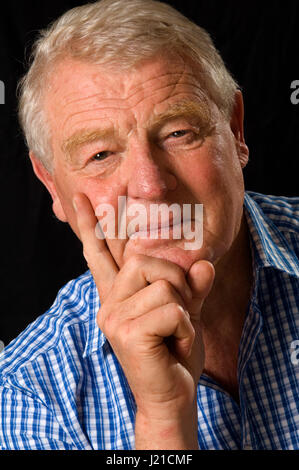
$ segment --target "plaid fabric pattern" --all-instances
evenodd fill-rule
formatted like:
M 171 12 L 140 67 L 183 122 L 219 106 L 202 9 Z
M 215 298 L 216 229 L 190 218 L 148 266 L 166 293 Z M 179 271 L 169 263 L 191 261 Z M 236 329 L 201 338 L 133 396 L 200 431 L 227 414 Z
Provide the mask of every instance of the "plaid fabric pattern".
M 87 272 L 61 289 L 52 307 L 6 347 L 0 355 L 0 449 L 134 449 L 134 420 L 136 409 L 134 399 L 122 370 L 108 342 L 96 325 L 96 316 L 100 303 L 92 276 Z M 239 350 L 238 369 L 240 404 L 236 403 L 215 381 L 203 374 L 198 385 L 198 440 L 200 449 L 299 449 L 299 361 L 292 360 L 292 343 L 299 340 L 299 198 L 276 197 L 247 192 L 244 201 L 244 209 L 250 232 L 254 279 L 251 301 L 248 306 Z

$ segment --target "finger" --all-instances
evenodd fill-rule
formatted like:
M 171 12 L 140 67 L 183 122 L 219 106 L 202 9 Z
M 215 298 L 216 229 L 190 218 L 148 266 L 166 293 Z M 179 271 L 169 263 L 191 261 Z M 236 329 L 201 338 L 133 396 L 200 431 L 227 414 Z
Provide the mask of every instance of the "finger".
M 170 283 L 178 292 L 185 301 L 190 301 L 192 294 L 191 290 L 188 284 L 183 270 L 177 265 L 169 261 L 163 259 L 141 255 L 135 255 L 137 256 L 132 256 L 122 268 L 118 276 L 120 281 L 117 288 L 113 293 L 115 300 L 122 301 L 144 288 L 149 284 L 159 281 L 163 282 L 164 281 Z
M 190 354 L 195 335 L 193 327 L 190 321 L 190 317 L 188 313 L 182 306 L 175 303 L 170 303 L 153 310 L 147 314 L 139 318 L 134 321 L 135 338 L 135 342 L 142 341 L 149 352 L 158 346 L 168 338 L 172 338 L 172 345 L 176 353 L 183 357 L 188 357 Z
M 91 204 L 88 198 L 84 194 L 80 193 L 76 194 L 73 201 L 77 216 L 77 224 L 83 247 L 84 256 L 87 262 L 96 284 L 101 298 L 101 303 L 105 299 L 111 289 L 119 270 L 108 248 L 105 240 L 101 240 L 96 237 L 95 229 L 98 222 Z
M 146 314 L 152 310 L 153 310 L 167 304 L 175 303 L 182 306 L 182 308 L 187 309 L 184 301 L 180 295 L 168 281 L 157 281 L 149 285 L 132 296 L 126 301 L 126 319 L 131 319 L 139 317 Z
M 187 279 L 192 291 L 192 300 L 187 304 L 188 310 L 190 314 L 193 319 L 197 317 L 200 312 L 203 303 L 205 299 L 208 295 L 212 287 L 215 277 L 215 269 L 212 263 L 205 260 L 201 260 L 194 263 L 191 267 L 187 275 Z
M 161 307 L 167 304 L 176 304 L 181 306 L 185 311 L 186 307 L 182 298 L 172 285 L 164 280 L 162 281 L 157 281 L 154 283 L 149 285 L 121 303 L 121 307 L 119 306 L 112 316 L 109 309 L 101 308 L 98 313 L 97 318 L 97 322 L 100 329 L 109 337 L 106 320 L 108 319 L 108 326 L 109 330 L 113 335 L 113 330 L 119 330 L 120 325 L 126 322 L 148 314 L 151 311 Z M 111 298 L 115 301 L 113 288 L 110 293 Z

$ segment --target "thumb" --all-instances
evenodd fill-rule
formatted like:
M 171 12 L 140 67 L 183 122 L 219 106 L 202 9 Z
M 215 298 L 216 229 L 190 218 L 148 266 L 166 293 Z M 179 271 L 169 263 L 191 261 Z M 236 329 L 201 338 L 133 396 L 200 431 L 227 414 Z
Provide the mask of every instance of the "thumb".
M 215 277 L 215 269 L 212 263 L 205 260 L 201 260 L 194 263 L 189 270 L 187 276 L 187 280 L 191 288 L 192 292 L 192 299 L 188 306 L 188 310 L 192 319 L 194 320 L 199 320 L 199 316 L 203 303 L 205 299 L 208 295 L 212 287 Z

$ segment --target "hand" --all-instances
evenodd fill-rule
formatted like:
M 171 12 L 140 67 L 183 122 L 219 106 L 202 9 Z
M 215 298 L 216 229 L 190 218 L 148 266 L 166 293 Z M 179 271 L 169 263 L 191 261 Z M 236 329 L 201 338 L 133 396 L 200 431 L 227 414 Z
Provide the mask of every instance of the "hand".
M 101 301 L 101 306 L 97 317 L 98 325 L 109 341 L 123 369 L 136 401 L 137 409 L 135 435 L 137 448 L 153 448 L 172 449 L 197 448 L 197 411 L 196 396 L 197 384 L 204 365 L 204 351 L 199 322 L 202 305 L 211 288 L 214 278 L 214 267 L 209 261 L 200 261 L 193 264 L 187 276 L 179 266 L 166 260 L 140 255 L 132 256 L 119 270 L 104 240 L 98 240 L 95 235 L 95 227 L 98 222 L 87 196 L 80 194 L 75 197 L 77 213 L 77 224 L 86 260 L 96 283 Z

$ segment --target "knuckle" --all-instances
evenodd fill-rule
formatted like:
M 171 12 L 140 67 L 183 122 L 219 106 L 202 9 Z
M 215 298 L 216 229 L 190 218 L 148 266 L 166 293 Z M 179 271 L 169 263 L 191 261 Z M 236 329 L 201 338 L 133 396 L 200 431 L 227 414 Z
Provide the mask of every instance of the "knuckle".
M 131 269 L 135 270 L 139 268 L 144 265 L 145 261 L 145 256 L 141 254 L 136 254 L 129 258 L 129 259 L 126 264 L 129 269 Z
M 124 350 L 128 352 L 129 351 L 132 344 L 133 343 L 134 345 L 134 341 L 132 341 L 132 335 L 133 331 L 132 326 L 130 321 L 128 321 L 123 324 L 119 330 L 118 336 L 119 338 L 119 342 Z
M 173 292 L 173 290 L 170 284 L 167 280 L 163 279 L 161 279 L 155 282 L 156 286 L 159 290 L 159 292 L 165 296 L 168 296 L 172 294 Z
M 108 339 L 112 339 L 115 335 L 117 330 L 117 327 L 115 315 L 112 314 L 114 313 L 109 313 L 105 315 L 102 315 L 101 311 L 99 311 L 97 321 L 99 327 Z
M 123 349 L 126 349 L 133 342 L 129 339 L 133 336 L 132 326 L 130 321 L 121 320 L 123 311 L 121 313 L 119 309 L 111 309 L 108 311 L 102 306 L 97 315 L 97 323 L 99 327 L 109 341 L 114 344 Z
M 177 303 L 173 303 L 169 304 L 171 312 L 171 313 L 175 318 L 178 321 L 180 321 L 184 319 L 185 317 L 185 312 L 182 306 Z

